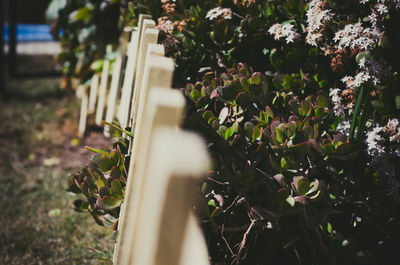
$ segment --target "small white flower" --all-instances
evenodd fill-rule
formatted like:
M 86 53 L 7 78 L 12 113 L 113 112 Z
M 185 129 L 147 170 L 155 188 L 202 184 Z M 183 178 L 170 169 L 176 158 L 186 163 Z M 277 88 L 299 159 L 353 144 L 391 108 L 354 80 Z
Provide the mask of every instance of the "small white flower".
M 377 4 L 375 7 L 376 9 L 381 15 L 386 14 L 388 13 L 388 9 L 386 5 L 382 4 Z
M 217 7 L 208 11 L 206 17 L 208 19 L 211 21 L 219 17 L 221 17 L 225 19 L 232 19 L 232 12 L 230 8 L 225 8 Z
M 284 38 L 286 39 L 286 43 L 294 42 L 295 39 L 299 38 L 299 35 L 294 28 L 294 25 L 290 24 L 291 23 L 283 24 L 277 23 L 273 25 L 268 29 L 269 34 L 273 36 L 275 40 L 279 40 L 280 38 Z
M 372 154 L 373 152 L 382 153 L 384 152 L 383 147 L 377 142 L 383 139 L 382 138 L 379 134 L 383 129 L 383 127 L 376 126 L 376 127 L 372 129 L 372 131 L 367 132 L 367 137 L 366 141 L 367 145 L 368 153 Z

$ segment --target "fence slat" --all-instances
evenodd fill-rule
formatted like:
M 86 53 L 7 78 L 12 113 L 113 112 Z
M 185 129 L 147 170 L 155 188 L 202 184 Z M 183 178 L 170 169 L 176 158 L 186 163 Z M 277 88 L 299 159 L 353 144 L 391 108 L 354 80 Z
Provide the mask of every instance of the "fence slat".
M 77 88 L 80 90 L 79 93 L 81 100 L 80 118 L 79 123 L 78 134 L 81 138 L 84 134 L 86 129 L 87 115 L 88 107 L 88 103 L 87 86 L 83 85 L 82 85 Z
M 99 78 L 100 78 L 99 74 L 94 74 L 92 77 L 90 84 L 89 104 L 88 109 L 88 113 L 92 113 L 95 111 L 97 98 L 99 82 Z
M 203 262 L 198 264 L 208 264 L 208 255 L 205 251 L 205 244 L 202 237 L 195 237 L 199 234 L 188 234 L 188 229 L 193 229 L 194 223 L 190 218 L 196 179 L 201 177 L 204 173 L 207 159 L 207 154 L 204 142 L 194 134 L 173 129 L 161 127 L 154 132 L 145 178 L 147 182 L 142 186 L 143 191 L 140 200 L 140 210 L 135 221 L 136 229 L 131 250 L 132 264 L 149 265 L 174 265 L 193 264 L 193 259 L 188 263 L 183 263 L 182 256 L 187 258 L 187 254 L 183 253 L 185 243 L 200 246 L 203 256 L 199 260 Z M 196 242 L 187 242 L 187 239 L 198 241 Z
M 142 111 L 143 105 L 147 98 L 147 94 L 142 92 L 143 88 L 145 89 L 149 87 L 157 86 L 161 87 L 163 86 L 170 87 L 172 84 L 172 73 L 174 68 L 173 61 L 169 59 L 160 59 L 165 55 L 165 51 L 164 46 L 157 44 L 149 44 L 146 54 L 143 58 L 147 60 L 144 64 L 144 68 L 149 67 L 153 69 L 159 69 L 154 71 L 156 72 L 142 73 L 144 78 L 140 81 L 143 85 L 135 83 L 135 87 L 134 94 L 132 98 L 132 105 L 130 117 L 130 123 L 132 132 L 135 132 L 135 129 L 138 117 L 140 117 L 139 110 Z M 147 79 L 147 74 L 149 76 Z
M 140 63 L 139 65 L 140 55 L 142 50 L 147 50 L 148 43 L 156 43 L 157 39 L 154 41 L 152 38 L 146 37 L 145 31 L 149 29 L 153 29 L 155 26 L 155 22 L 152 20 L 144 19 L 141 24 L 138 24 L 137 32 L 132 35 L 132 40 L 128 48 L 128 62 L 126 67 L 125 74 L 123 89 L 123 93 L 121 97 L 121 103 L 119 111 L 119 118 L 121 125 L 123 128 L 127 127 L 129 117 L 131 100 L 133 87 L 135 80 L 138 75 L 138 69 L 140 69 Z
M 154 97 L 150 97 L 147 106 L 146 116 L 142 125 L 142 130 L 147 133 L 135 135 L 135 139 L 139 138 L 141 143 L 131 157 L 138 161 L 133 169 L 133 163 L 130 163 L 130 167 L 128 175 L 128 181 L 125 190 L 125 197 L 120 216 L 119 231 L 119 235 L 114 255 L 115 259 L 115 264 L 124 265 L 131 264 L 130 247 L 134 244 L 135 222 L 139 209 L 143 182 L 147 163 L 150 144 L 152 140 L 152 132 L 159 126 L 168 126 L 175 127 L 179 124 L 182 117 L 185 102 L 183 96 L 179 91 L 173 90 L 169 91 L 165 88 L 161 89 L 156 89 L 153 91 Z M 170 93 L 164 94 L 160 97 L 158 92 L 164 90 Z
M 98 125 L 100 125 L 103 118 L 104 113 L 104 109 L 107 92 L 109 77 L 110 61 L 108 60 L 104 60 L 101 76 L 101 78 L 99 90 L 98 102 L 96 111 L 95 122 Z
M 121 37 L 120 44 L 116 60 L 114 63 L 111 82 L 109 95 L 108 98 L 106 114 L 105 119 L 106 121 L 111 123 L 114 121 L 116 104 L 118 93 L 121 86 L 121 81 L 123 77 L 123 69 L 125 68 L 126 60 L 126 52 L 127 46 L 129 39 L 129 33 L 125 31 Z M 108 126 L 104 126 L 104 135 L 108 138 L 110 135 Z

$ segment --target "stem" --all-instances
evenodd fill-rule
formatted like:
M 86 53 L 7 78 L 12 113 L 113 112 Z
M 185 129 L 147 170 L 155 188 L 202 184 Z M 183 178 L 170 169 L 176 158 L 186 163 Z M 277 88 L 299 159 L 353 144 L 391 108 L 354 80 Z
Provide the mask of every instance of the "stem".
M 350 140 L 351 141 L 355 140 L 354 139 L 354 134 L 356 123 L 357 117 L 359 114 L 362 102 L 362 101 L 364 94 L 364 87 L 362 86 L 361 85 L 360 90 L 357 100 L 353 116 L 351 125 L 349 134 Z

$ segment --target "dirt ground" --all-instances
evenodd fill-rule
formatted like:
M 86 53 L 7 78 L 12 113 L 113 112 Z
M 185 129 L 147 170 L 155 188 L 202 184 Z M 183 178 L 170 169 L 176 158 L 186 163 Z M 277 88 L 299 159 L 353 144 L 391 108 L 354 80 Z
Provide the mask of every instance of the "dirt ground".
M 59 89 L 59 78 L 44 78 L 40 79 L 21 79 L 7 81 L 7 96 L 0 104 L 0 264 L 109 264 L 111 260 L 114 239 L 110 229 L 98 227 L 88 214 L 74 212 L 71 205 L 76 196 L 65 191 L 66 186 L 65 179 L 68 174 L 74 172 L 87 161 L 92 154 L 83 148 L 86 145 L 98 148 L 110 147 L 113 140 L 104 138 L 100 130 L 90 132 L 82 139 L 76 138 L 79 112 L 79 103 L 73 92 Z

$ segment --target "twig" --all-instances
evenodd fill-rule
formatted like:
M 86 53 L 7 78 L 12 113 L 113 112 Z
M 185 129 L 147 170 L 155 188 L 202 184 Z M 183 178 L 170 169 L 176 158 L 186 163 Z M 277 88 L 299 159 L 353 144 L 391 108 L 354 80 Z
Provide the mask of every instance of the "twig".
M 236 255 L 235 259 L 232 263 L 236 261 L 236 264 L 239 264 L 240 260 L 240 256 L 243 250 L 247 240 L 247 238 L 251 230 L 255 224 L 256 222 L 256 220 L 252 220 L 251 223 L 248 228 L 246 232 L 244 233 L 243 238 L 239 246 L 239 249 Z
M 238 194 L 231 204 L 223 211 L 224 213 L 228 211 L 231 207 L 234 207 L 232 206 L 236 203 L 237 199 L 242 195 L 240 194 Z
M 221 236 L 229 250 L 232 256 L 236 256 L 235 255 L 226 239 L 223 234 L 224 230 L 224 223 L 222 226 L 221 232 Z

